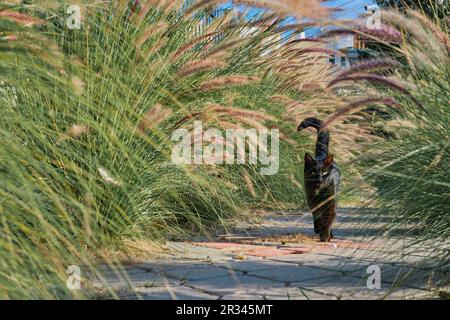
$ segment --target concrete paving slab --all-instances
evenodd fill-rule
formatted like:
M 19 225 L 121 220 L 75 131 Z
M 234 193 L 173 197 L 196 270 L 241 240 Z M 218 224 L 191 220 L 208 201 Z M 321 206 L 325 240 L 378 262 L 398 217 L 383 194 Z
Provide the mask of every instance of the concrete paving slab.
M 374 223 L 370 222 L 367 212 L 350 209 L 339 209 L 338 218 L 334 227 L 336 237 L 333 242 L 324 244 L 317 242 L 312 231 L 312 216 L 307 212 L 298 212 L 261 214 L 260 222 L 257 227 L 252 223 L 244 222 L 228 237 L 219 237 L 212 239 L 195 239 L 203 244 L 189 242 L 171 242 L 167 244 L 171 252 L 145 262 L 126 267 L 118 272 L 107 267 L 100 267 L 108 283 L 106 286 L 120 293 L 120 297 L 127 299 L 252 299 L 431 299 L 439 298 L 434 287 L 445 287 L 450 279 L 448 261 L 440 262 L 425 259 L 430 250 L 436 250 L 436 244 L 427 242 L 411 245 L 413 238 L 382 235 L 384 219 Z M 381 267 L 381 288 L 373 290 L 367 287 L 368 267 L 375 264 Z M 92 276 L 93 283 L 99 288 L 105 288 L 105 284 Z M 400 281 L 411 270 L 410 277 Z M 267 240 L 258 241 L 261 237 Z
M 249 272 L 248 275 L 255 276 L 260 278 L 283 282 L 286 283 L 299 282 L 311 279 L 327 277 L 332 276 L 341 276 L 342 274 L 334 271 L 330 271 L 317 268 L 313 268 L 300 265 L 290 265 L 288 266 L 277 266 L 273 268 L 269 269 Z
M 146 288 L 140 288 L 135 292 L 140 295 L 143 300 L 214 300 L 219 298 L 218 296 L 206 294 L 206 293 L 184 286 L 178 286 L 176 287 L 168 287 Z
M 267 295 L 275 288 L 285 287 L 285 283 L 263 279 L 246 275 L 237 275 L 233 276 L 218 277 L 194 281 L 187 281 L 184 285 L 212 294 L 216 294 L 222 296 L 233 294 L 238 291 L 245 292 L 254 296 L 261 295 Z

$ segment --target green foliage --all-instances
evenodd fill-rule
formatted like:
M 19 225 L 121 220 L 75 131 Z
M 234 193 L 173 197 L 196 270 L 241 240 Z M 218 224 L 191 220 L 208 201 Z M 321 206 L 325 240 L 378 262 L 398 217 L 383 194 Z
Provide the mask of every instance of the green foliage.
M 277 92 L 278 80 L 261 67 L 253 65 L 250 58 L 264 35 L 260 34 L 227 51 L 231 55 L 227 67 L 199 72 L 182 78 L 177 73 L 181 66 L 201 58 L 206 51 L 189 49 L 175 59 L 174 54 L 194 37 L 193 31 L 198 23 L 196 19 L 182 20 L 172 11 L 150 9 L 145 20 L 137 21 L 127 6 L 99 4 L 87 10 L 82 30 L 68 30 L 60 9 L 40 10 L 37 15 L 43 17 L 56 15 L 47 24 L 32 28 L 22 26 L 8 19 L 0 19 L 17 39 L 0 41 L 0 91 L 1 95 L 0 146 L 0 298 L 31 298 L 82 297 L 86 292 L 69 290 L 65 285 L 67 277 L 66 268 L 72 264 L 83 266 L 83 272 L 96 273 L 95 263 L 103 262 L 120 268 L 120 263 L 103 252 L 107 249 L 125 250 L 122 240 L 141 238 L 156 240 L 185 236 L 188 229 L 203 233 L 225 227 L 227 219 L 235 216 L 254 198 L 248 192 L 235 190 L 248 187 L 242 180 L 241 168 L 230 168 L 218 179 L 213 167 L 176 166 L 169 161 L 173 144 L 170 137 L 176 123 L 187 115 L 202 111 L 208 103 L 222 103 L 232 94 L 239 96 L 234 106 L 256 110 L 269 103 L 270 96 Z M 196 89 L 202 82 L 222 76 L 237 75 L 259 75 L 262 79 L 260 84 L 243 85 L 206 92 Z M 270 189 L 254 167 L 246 167 L 263 194 Z M 144 125 L 144 120 L 158 103 L 170 111 Z M 231 29 L 213 49 L 236 39 L 238 34 Z M 273 197 L 282 202 L 286 201 L 285 193 L 277 190 Z M 291 194 L 290 199 L 301 205 L 302 201 Z M 296 169 L 292 161 L 286 171 Z M 274 85 L 273 90 L 265 90 L 265 85 Z M 146 32 L 159 23 L 160 28 Z M 202 48 L 208 41 L 198 43 Z
M 152 7 L 141 17 L 132 11 L 126 0 L 86 6 L 82 30 L 71 30 L 66 27 L 63 6 L 39 6 L 7 7 L 21 12 L 48 21 L 30 28 L 10 18 L 1 17 L 0 58 L 0 252 L 0 298 L 84 298 L 86 293 L 66 288 L 66 268 L 72 264 L 83 266 L 83 271 L 98 274 L 95 264 L 104 263 L 120 269 L 120 259 L 110 255 L 107 250 L 127 252 L 125 240 L 148 239 L 153 241 L 184 237 L 191 231 L 204 235 L 228 226 L 228 220 L 243 214 L 248 207 L 269 208 L 304 206 L 302 160 L 305 150 L 315 146 L 309 138 L 296 132 L 296 123 L 286 121 L 286 106 L 273 97 L 287 99 L 295 121 L 308 115 L 323 117 L 354 100 L 350 93 L 341 97 L 317 84 L 328 81 L 328 66 L 297 48 L 281 48 L 272 35 L 282 20 L 274 22 L 243 38 L 242 34 L 251 23 L 223 16 L 195 35 L 200 18 L 182 17 L 180 11 Z M 448 203 L 448 175 L 444 170 L 448 165 L 448 145 L 443 142 L 448 131 L 448 92 L 441 94 L 448 83 L 448 63 L 445 68 L 411 69 L 418 84 L 430 83 L 421 93 L 421 101 L 427 105 L 427 112 L 412 107 L 397 116 L 413 122 L 420 128 L 414 136 L 397 132 L 393 139 L 379 146 L 386 154 L 383 161 L 370 171 L 370 181 L 379 188 L 382 202 L 399 213 L 399 219 L 415 217 L 423 225 L 436 220 L 440 236 L 448 236 L 448 222 L 442 214 Z M 273 176 L 261 176 L 258 166 L 176 166 L 171 162 L 172 132 L 177 126 L 190 129 L 195 118 L 201 120 L 210 127 L 224 129 L 227 125 L 247 127 L 252 125 L 281 128 L 280 172 Z M 357 119 L 340 127 L 340 137 L 357 137 L 349 143 L 365 139 Z M 396 187 L 410 183 L 412 173 L 417 170 L 423 174 L 414 176 L 422 203 L 413 206 L 411 189 Z M 237 82 L 202 91 L 202 85 L 224 77 L 232 77 Z M 347 182 L 354 169 L 349 158 L 341 168 Z M 417 145 L 429 152 L 414 153 L 400 162 L 398 156 L 410 154 Z M 232 108 L 220 114 L 211 109 L 211 104 Z M 295 64 L 297 72 L 279 72 L 289 64 Z M 283 59 L 288 53 L 301 55 L 302 60 Z M 219 41 L 213 42 L 209 32 L 217 32 Z M 267 48 L 274 49 L 274 54 L 262 55 Z M 355 149 L 342 152 L 351 155 L 359 151 Z M 188 68 L 181 72 L 187 66 L 199 68 L 194 72 Z M 257 111 L 259 118 L 252 118 L 252 113 Z M 204 60 L 214 67 L 203 66 Z M 435 200 L 426 202 L 428 196 Z
M 447 17 L 449 12 L 449 6 L 448 1 L 443 1 L 440 4 L 439 1 L 431 0 L 380 0 L 376 0 L 376 3 L 380 6 L 384 8 L 395 8 L 400 10 L 411 9 L 423 12 L 432 17 L 436 16 L 442 18 Z
M 390 112 L 391 120 L 381 125 L 390 136 L 371 150 L 372 156 L 365 157 L 368 180 L 378 189 L 376 201 L 382 214 L 388 212 L 392 220 L 389 229 L 403 227 L 406 234 L 415 238 L 418 242 L 431 239 L 436 243 L 436 252 L 429 255 L 437 255 L 441 258 L 448 258 L 448 255 L 439 250 L 439 243 L 446 241 L 450 235 L 450 219 L 448 215 L 450 186 L 449 159 L 450 107 L 449 109 L 450 93 L 448 86 L 450 79 L 450 69 L 448 49 L 448 28 L 441 29 L 438 24 L 434 25 L 421 18 L 421 22 L 417 21 L 404 28 L 408 36 L 398 52 L 407 62 L 400 75 L 409 82 L 409 86 L 422 108 L 403 96 L 396 97 L 402 106 L 395 112 Z M 419 28 L 424 28 L 429 36 L 425 39 L 420 39 L 414 36 Z

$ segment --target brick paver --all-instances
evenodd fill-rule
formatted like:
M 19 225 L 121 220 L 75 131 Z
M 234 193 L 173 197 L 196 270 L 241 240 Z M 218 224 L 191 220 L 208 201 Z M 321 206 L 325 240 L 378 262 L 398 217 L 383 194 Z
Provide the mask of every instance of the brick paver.
M 330 243 L 318 243 L 312 232 L 312 217 L 308 212 L 284 213 L 269 213 L 263 217 L 258 229 L 252 224 L 240 226 L 233 235 L 211 239 L 196 239 L 190 242 L 172 242 L 168 244 L 172 252 L 148 262 L 126 267 L 122 272 L 105 271 L 103 281 L 97 278 L 92 282 L 95 288 L 113 288 L 121 298 L 166 299 L 379 299 L 417 299 L 438 298 L 437 287 L 446 289 L 449 283 L 448 265 L 440 266 L 433 262 L 423 262 L 429 243 L 409 248 L 412 239 L 382 236 L 371 237 L 370 233 L 376 234 L 376 228 L 382 226 L 382 222 L 368 223 L 367 217 L 353 209 L 340 209 L 334 231 L 336 238 Z M 379 265 L 381 272 L 381 289 L 371 289 L 367 288 L 367 268 L 371 265 Z M 294 235 L 304 235 L 304 239 L 297 240 Z

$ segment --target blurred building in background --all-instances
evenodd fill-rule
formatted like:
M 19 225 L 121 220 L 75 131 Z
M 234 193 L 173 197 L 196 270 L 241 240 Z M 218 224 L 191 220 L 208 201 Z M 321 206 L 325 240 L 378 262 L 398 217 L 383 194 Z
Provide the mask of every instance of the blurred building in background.
M 330 48 L 344 54 L 341 56 L 337 55 L 331 59 L 331 62 L 342 68 L 348 68 L 355 63 L 365 60 L 370 57 L 370 43 L 375 41 L 361 34 L 355 34 L 353 35 L 340 36 L 330 41 Z M 369 28 L 377 28 L 381 27 L 381 22 L 377 18 L 380 13 L 380 9 L 378 5 L 365 6 L 366 11 L 367 12 L 359 17 L 359 23 Z
M 331 57 L 331 62 L 342 68 L 348 68 L 355 63 L 365 60 L 369 57 L 369 50 L 368 45 L 371 40 L 359 34 L 354 35 L 350 35 L 338 37 L 330 42 L 329 47 L 335 51 L 339 51 L 342 55 L 336 55 L 333 57 Z
M 355 63 L 365 60 L 369 57 L 370 45 L 372 41 L 368 38 L 360 34 L 340 36 L 330 40 L 328 44 L 324 45 L 323 44 L 303 42 L 298 44 L 298 48 L 307 48 L 313 46 L 331 49 L 339 52 L 340 54 L 334 56 L 324 57 L 322 56 L 320 60 L 333 64 L 339 68 L 348 68 Z M 200 21 L 193 32 L 197 35 L 203 34 L 204 30 L 216 19 L 226 14 L 230 11 L 234 11 L 233 15 L 235 20 L 246 19 L 238 9 L 233 6 L 227 7 L 219 7 L 211 11 L 200 13 L 197 17 Z M 370 22 L 372 27 L 376 28 L 376 20 L 372 18 L 379 12 L 380 8 L 376 5 L 370 5 L 365 7 L 366 13 L 359 17 L 361 24 L 367 26 Z M 278 43 L 279 47 L 288 41 L 286 35 L 274 35 L 274 37 L 265 39 L 266 43 L 270 48 L 270 43 Z M 242 37 L 258 31 L 258 27 L 254 27 L 243 28 L 242 33 Z M 222 38 L 221 34 L 213 37 L 218 43 Z M 321 28 L 318 33 L 327 31 L 330 27 L 325 28 Z M 305 32 L 301 32 L 300 38 L 306 38 Z M 271 53 L 269 48 L 265 54 Z

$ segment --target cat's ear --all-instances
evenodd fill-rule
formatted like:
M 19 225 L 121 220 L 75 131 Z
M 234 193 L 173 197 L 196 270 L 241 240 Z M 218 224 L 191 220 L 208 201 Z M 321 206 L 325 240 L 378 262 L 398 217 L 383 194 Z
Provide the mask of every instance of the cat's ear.
M 328 166 L 332 165 L 334 160 L 333 155 L 329 155 L 324 159 L 324 163 L 325 167 L 330 167 Z
M 309 165 L 314 163 L 314 159 L 309 153 L 305 153 L 305 158 L 304 156 L 305 164 Z

